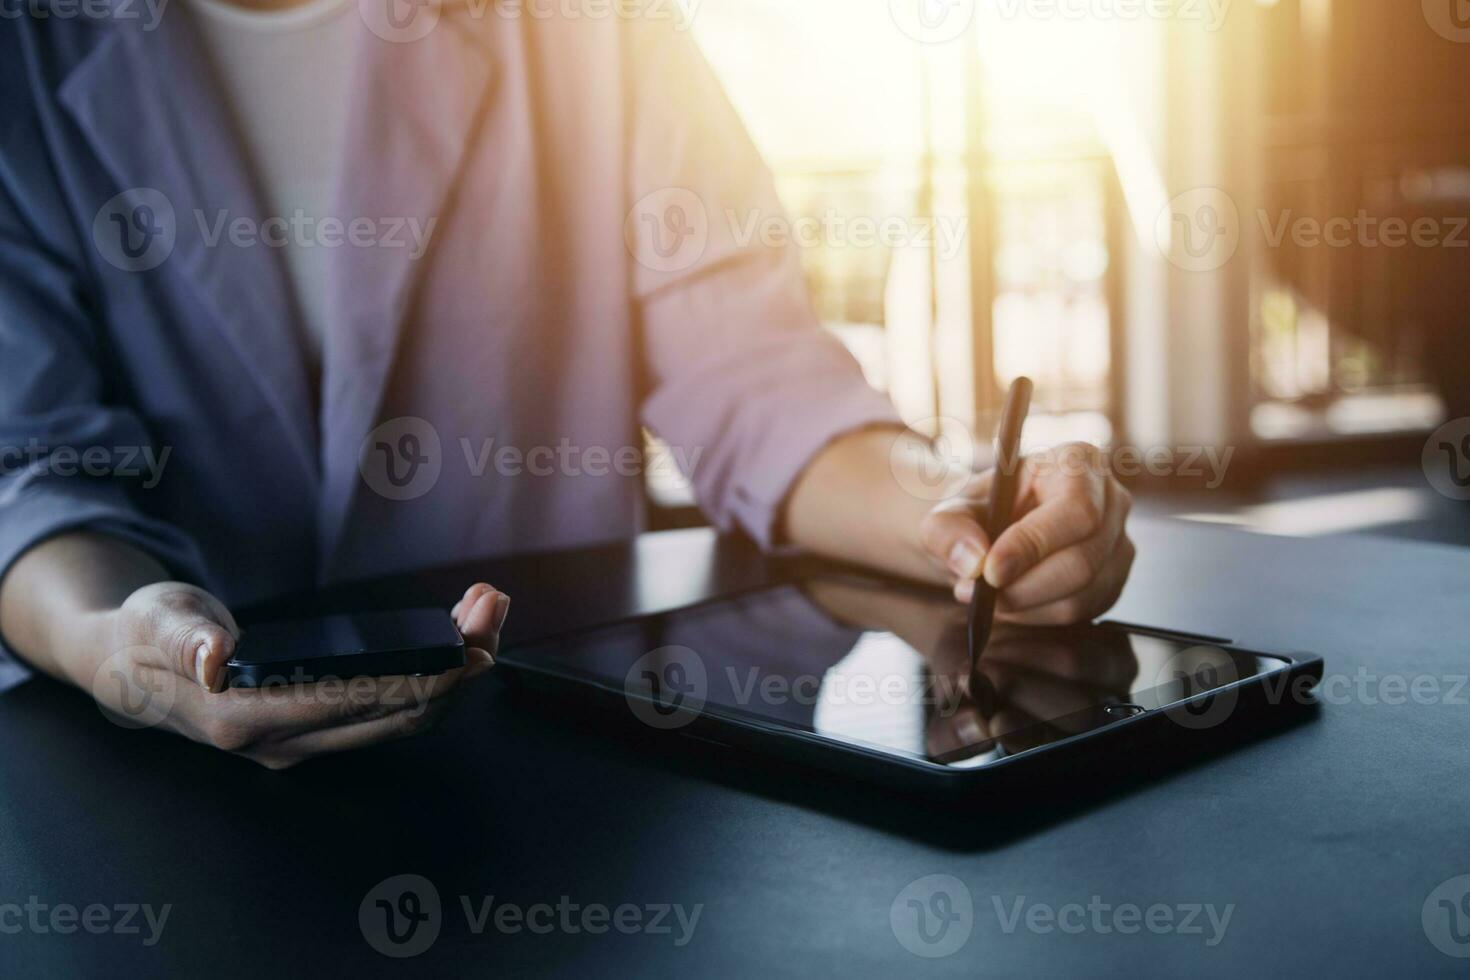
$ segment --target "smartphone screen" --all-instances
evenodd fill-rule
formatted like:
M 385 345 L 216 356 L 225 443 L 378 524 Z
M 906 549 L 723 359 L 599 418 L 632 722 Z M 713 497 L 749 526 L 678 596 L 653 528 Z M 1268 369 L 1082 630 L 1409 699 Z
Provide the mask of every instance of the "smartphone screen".
M 980 766 L 1253 677 L 1289 667 L 1289 661 L 1102 626 L 1050 629 L 997 626 L 976 670 L 971 673 L 965 633 L 966 610 L 949 598 L 846 576 L 833 576 L 556 639 L 502 653 L 501 665 L 570 677 L 623 693 L 634 713 L 654 727 L 676 728 L 702 713 L 760 721 L 903 757 L 963 768 Z

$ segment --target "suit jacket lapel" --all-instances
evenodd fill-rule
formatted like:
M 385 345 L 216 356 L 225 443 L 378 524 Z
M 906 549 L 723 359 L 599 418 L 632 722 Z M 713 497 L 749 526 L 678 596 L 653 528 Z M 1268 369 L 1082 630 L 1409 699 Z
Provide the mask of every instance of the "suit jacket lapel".
M 415 286 L 432 257 L 437 225 L 449 223 L 446 212 L 452 205 L 451 189 L 459 175 L 491 87 L 492 62 L 483 40 L 474 36 L 445 10 L 436 27 L 417 40 L 394 44 L 362 29 L 335 214 L 346 223 L 361 217 L 374 220 L 379 234 L 387 234 L 399 221 L 415 222 L 431 247 L 419 256 L 407 231 L 374 247 L 342 247 L 333 254 L 328 279 L 330 300 L 323 373 L 323 470 L 325 482 L 321 516 L 322 553 L 327 562 L 340 537 L 359 484 L 358 466 L 365 438 L 376 427 L 400 335 L 415 306 Z
M 229 222 L 240 217 L 263 219 L 251 177 L 209 64 L 187 15 L 162 17 L 155 30 L 146 31 L 129 20 L 111 22 L 107 34 L 61 84 L 59 97 L 120 189 L 151 188 L 160 192 L 172 207 L 176 238 L 173 250 L 155 271 L 134 274 L 168 276 L 201 300 L 214 327 L 221 330 L 284 428 L 292 454 L 316 483 L 318 475 L 316 428 L 300 337 L 279 256 L 263 243 L 232 245 L 228 232 Z

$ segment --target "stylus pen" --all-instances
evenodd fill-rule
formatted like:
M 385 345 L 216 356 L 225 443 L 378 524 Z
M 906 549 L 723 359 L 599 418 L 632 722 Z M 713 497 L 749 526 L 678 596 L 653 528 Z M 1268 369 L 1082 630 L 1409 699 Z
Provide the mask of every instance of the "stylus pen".
M 1020 481 L 1020 448 L 1022 431 L 1029 408 L 1034 385 L 1029 378 L 1019 377 L 1010 386 L 995 439 L 995 475 L 991 486 L 985 526 L 992 548 L 1011 523 Z M 982 577 L 976 580 L 970 605 L 967 632 L 971 669 L 976 667 L 989 639 L 994 620 L 997 592 Z

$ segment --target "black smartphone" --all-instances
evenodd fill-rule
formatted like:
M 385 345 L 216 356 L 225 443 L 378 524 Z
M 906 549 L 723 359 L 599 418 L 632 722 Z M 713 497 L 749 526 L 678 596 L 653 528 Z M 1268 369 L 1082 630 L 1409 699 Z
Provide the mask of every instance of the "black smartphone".
M 1308 704 L 1323 667 L 1318 656 L 1241 650 L 1225 640 L 1111 623 L 1056 629 L 997 626 L 973 670 L 969 658 L 965 610 L 946 595 L 842 574 L 563 635 L 500 651 L 496 674 L 504 680 L 602 704 L 649 727 L 770 753 L 907 790 L 953 795 L 1000 784 L 1000 777 L 1041 775 L 1060 761 L 1134 768 L 1135 753 L 1175 746 L 1189 733 L 1238 734 L 1255 720 Z
M 435 675 L 465 665 L 465 642 L 447 611 L 436 609 L 406 609 L 263 623 L 246 628 L 228 667 L 229 685 L 245 687 L 307 683 L 333 678 Z

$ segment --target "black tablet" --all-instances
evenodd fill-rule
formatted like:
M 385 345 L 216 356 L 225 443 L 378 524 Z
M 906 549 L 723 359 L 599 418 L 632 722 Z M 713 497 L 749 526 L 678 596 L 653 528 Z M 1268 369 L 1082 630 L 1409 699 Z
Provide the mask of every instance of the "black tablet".
M 1039 771 L 1041 767 L 1133 752 L 1192 733 L 1229 732 L 1269 714 L 1309 704 L 1323 666 L 1319 656 L 1242 650 L 1225 640 L 1113 623 L 1051 629 L 1000 626 L 972 671 L 965 638 L 965 610 L 946 595 L 855 576 L 835 575 L 555 637 L 501 651 L 496 674 L 567 695 L 582 694 L 648 727 L 770 752 L 907 789 L 964 792 L 1002 773 Z

